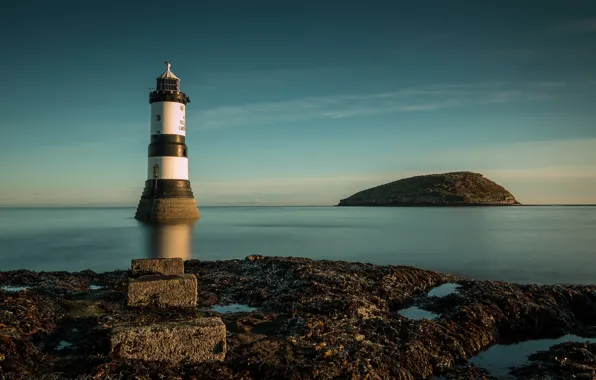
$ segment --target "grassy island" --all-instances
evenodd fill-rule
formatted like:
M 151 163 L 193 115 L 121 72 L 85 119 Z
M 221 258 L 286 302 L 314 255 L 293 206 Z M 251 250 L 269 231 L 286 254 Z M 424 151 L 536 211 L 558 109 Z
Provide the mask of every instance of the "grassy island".
M 361 191 L 339 202 L 338 206 L 507 206 L 520 205 L 512 194 L 500 185 L 486 178 L 482 174 L 463 171 L 438 174 L 423 175 L 402 179 Z

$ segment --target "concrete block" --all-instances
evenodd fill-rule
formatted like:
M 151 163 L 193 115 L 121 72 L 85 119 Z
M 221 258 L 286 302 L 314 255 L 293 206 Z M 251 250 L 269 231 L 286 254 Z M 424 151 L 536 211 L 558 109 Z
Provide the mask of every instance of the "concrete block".
M 134 276 L 149 275 L 180 275 L 184 274 L 184 260 L 181 258 L 157 258 L 153 259 L 136 259 L 131 261 L 132 275 Z
M 113 327 L 111 335 L 111 354 L 117 358 L 150 361 L 177 363 L 181 362 L 194 363 L 221 361 L 225 359 L 226 348 L 226 327 L 220 318 L 213 317 L 211 318 L 199 318 L 187 321 L 171 321 L 151 324 L 147 325 L 125 324 Z
M 149 275 L 136 278 L 129 278 L 128 289 L 128 306 L 147 306 L 154 305 L 162 307 L 196 307 L 197 301 L 197 292 L 198 288 L 197 279 L 193 273 L 173 276 L 161 276 Z

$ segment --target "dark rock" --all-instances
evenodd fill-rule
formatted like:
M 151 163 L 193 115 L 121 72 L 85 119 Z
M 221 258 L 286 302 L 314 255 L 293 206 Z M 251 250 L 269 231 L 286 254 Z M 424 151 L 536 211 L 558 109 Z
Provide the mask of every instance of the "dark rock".
M 340 201 L 338 206 L 484 206 L 519 205 L 514 196 L 503 187 L 477 173 L 467 172 L 451 172 L 451 173 L 423 175 L 399 180 L 362 191 Z
M 591 380 L 596 378 L 596 343 L 582 342 L 567 342 L 551 346 L 547 351 L 540 351 L 530 356 L 528 364 L 515 368 L 510 372 L 516 377 L 522 379 L 546 379 L 557 380 L 578 379 Z
M 466 365 L 457 366 L 451 371 L 443 376 L 442 375 L 442 379 L 449 380 L 498 380 L 492 376 L 485 370 L 477 367 L 471 364 L 464 364 Z
M 252 261 L 261 260 L 265 257 L 261 255 L 250 255 L 246 257 L 245 260 Z

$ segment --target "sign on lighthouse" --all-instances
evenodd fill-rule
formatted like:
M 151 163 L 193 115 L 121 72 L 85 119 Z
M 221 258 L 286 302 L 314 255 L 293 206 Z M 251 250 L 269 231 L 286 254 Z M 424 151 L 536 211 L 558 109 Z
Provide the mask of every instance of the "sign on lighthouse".
M 156 89 L 149 94 L 149 101 L 151 109 L 150 132 L 150 143 L 148 149 L 147 179 L 135 217 L 140 220 L 149 222 L 195 220 L 199 218 L 199 211 L 191 187 L 189 179 L 188 150 L 186 143 L 186 122 L 185 117 L 186 107 L 190 100 L 187 94 L 180 91 L 180 79 L 172 73 L 170 61 L 166 63 L 166 71 L 156 79 Z

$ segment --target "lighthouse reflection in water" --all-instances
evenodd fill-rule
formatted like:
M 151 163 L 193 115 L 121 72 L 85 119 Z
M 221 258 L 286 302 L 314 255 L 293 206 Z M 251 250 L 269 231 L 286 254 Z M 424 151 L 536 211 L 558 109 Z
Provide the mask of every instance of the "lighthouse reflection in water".
M 144 227 L 146 231 L 146 250 L 148 258 L 181 258 L 184 260 L 188 260 L 192 258 L 192 233 L 198 222 L 190 223 L 167 224 L 153 225 L 145 224 Z

